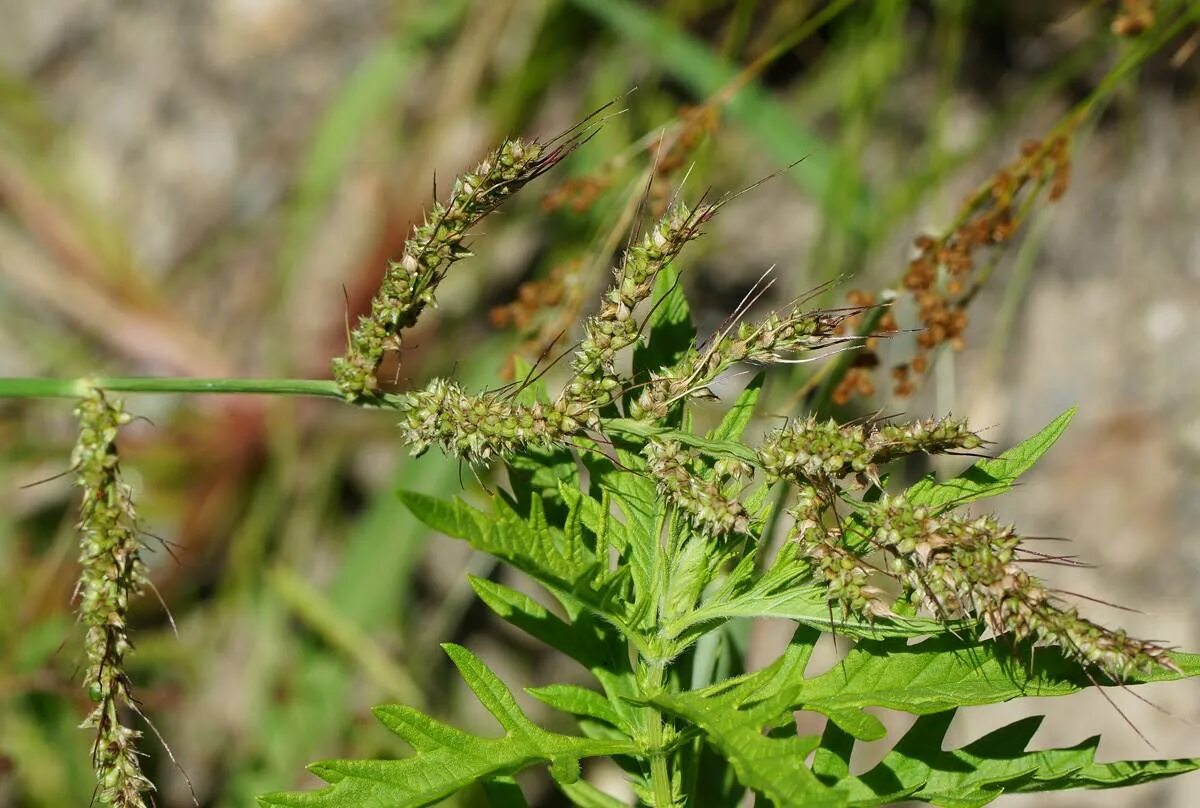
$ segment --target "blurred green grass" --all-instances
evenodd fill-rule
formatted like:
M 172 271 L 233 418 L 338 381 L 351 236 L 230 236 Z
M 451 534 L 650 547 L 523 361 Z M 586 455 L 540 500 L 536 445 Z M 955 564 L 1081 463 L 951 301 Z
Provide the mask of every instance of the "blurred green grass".
M 897 251 L 932 205 L 949 219 L 957 190 L 979 181 L 1018 135 L 1041 136 L 1025 123 L 1067 107 L 1120 51 L 1097 3 L 1056 3 L 1037 14 L 1004 4 L 720 1 L 547 0 L 539 3 L 459 1 L 381 5 L 376 33 L 336 92 L 313 103 L 301 148 L 287 154 L 288 193 L 261 216 L 208 234 L 186 260 L 157 273 L 136 261 L 138 232 L 74 175 L 76 135 L 45 74 L 0 73 L 0 307 L 5 373 L 64 375 L 99 371 L 277 375 L 319 373 L 338 346 L 344 315 L 362 308 L 383 265 L 429 198 L 434 170 L 441 184 L 503 134 L 521 131 L 546 135 L 614 96 L 627 108 L 563 169 L 509 207 L 480 237 L 480 256 L 456 272 L 445 315 L 419 332 L 418 347 L 396 372 L 400 381 L 452 370 L 474 388 L 494 383 L 518 340 L 480 325 L 479 310 L 510 299 L 522 279 L 545 277 L 573 256 L 602 267 L 609 256 L 588 254 L 609 243 L 651 159 L 640 143 L 680 121 L 682 112 L 747 79 L 721 106 L 723 123 L 687 156 L 698 165 L 683 193 L 733 190 L 803 158 L 786 176 L 786 196 L 813 221 L 807 243 L 755 232 L 787 249 L 783 296 L 844 275 L 868 286 L 892 279 L 904 263 Z M 302 766 L 321 757 L 400 754 L 367 708 L 414 691 L 433 711 L 454 714 L 457 694 L 442 687 L 445 662 L 432 642 L 501 631 L 459 600 L 451 582 L 466 562 L 460 548 L 428 535 L 393 496 L 398 488 L 436 493 L 478 488 L 472 472 L 440 457 L 404 458 L 392 440 L 387 416 L 312 402 L 138 401 L 130 407 L 154 420 L 131 431 L 124 453 L 150 530 L 173 543 L 154 557 L 154 576 L 180 632 L 177 639 L 152 595 L 138 605 L 133 677 L 142 700 L 206 806 L 246 806 L 260 792 L 309 784 Z M 67 407 L 0 404 L 0 806 L 86 805 L 92 790 L 78 674 L 78 631 L 69 614 L 73 566 L 71 495 L 65 479 L 19 488 L 64 469 L 72 435 Z M 609 189 L 588 211 L 539 213 L 537 198 L 563 179 L 611 171 Z M 191 804 L 182 776 L 151 737 L 145 744 L 163 807 Z M 514 649 L 509 664 L 536 679 L 552 663 L 503 634 Z M 251 280 L 235 286 L 225 265 L 244 252 L 254 256 Z M 1056 56 L 1049 65 L 1023 63 L 1017 44 L 1033 41 Z M 335 281 L 314 268 L 314 256 L 333 255 L 348 274 Z M 737 249 L 719 237 L 685 259 L 702 271 L 710 249 Z M 214 328 L 207 306 L 216 299 L 234 330 Z M 700 314 L 717 319 L 734 303 L 717 297 Z M 297 342 L 295 324 L 316 320 L 313 342 Z M 763 267 L 745 266 L 728 284 L 745 286 Z M 952 135 L 966 105 L 973 111 L 967 136 Z M 449 626 L 452 636 L 429 637 L 430 625 Z M 346 221 L 360 222 L 364 233 L 345 237 Z M 687 165 L 659 181 L 680 182 Z

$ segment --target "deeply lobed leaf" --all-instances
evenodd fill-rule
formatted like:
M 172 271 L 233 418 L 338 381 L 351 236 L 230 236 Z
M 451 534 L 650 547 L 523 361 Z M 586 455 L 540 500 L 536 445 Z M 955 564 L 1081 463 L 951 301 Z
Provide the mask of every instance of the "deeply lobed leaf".
M 333 760 L 315 764 L 309 769 L 331 785 L 314 792 L 282 792 L 259 797 L 260 805 L 318 808 L 405 808 L 432 804 L 469 785 L 504 778 L 530 766 L 545 763 L 559 772 L 577 770 L 579 758 L 629 753 L 635 748 L 631 741 L 589 739 L 548 732 L 534 725 L 518 706 L 511 692 L 476 656 L 463 647 L 447 644 L 444 648 L 471 689 L 506 732 L 501 738 L 484 738 L 452 728 L 411 708 L 396 706 L 376 708 L 376 715 L 382 723 L 412 746 L 416 754 L 402 760 Z

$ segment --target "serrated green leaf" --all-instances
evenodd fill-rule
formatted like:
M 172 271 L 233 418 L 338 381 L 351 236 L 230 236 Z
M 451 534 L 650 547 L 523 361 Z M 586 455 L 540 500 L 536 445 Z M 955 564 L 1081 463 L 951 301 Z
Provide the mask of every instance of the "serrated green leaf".
M 564 530 L 548 524 L 540 496 L 532 497 L 528 517 L 522 517 L 502 498 L 493 498 L 493 514 L 484 513 L 457 499 L 449 501 L 409 491 L 400 491 L 398 496 L 423 523 L 448 535 L 465 540 L 475 548 L 505 561 L 556 592 L 568 593 L 579 603 L 618 624 L 623 621 L 620 602 L 602 596 L 602 592 L 593 587 L 599 565 L 593 553 L 584 545 L 578 532 L 583 524 L 578 508 L 583 502 L 575 502 L 576 508 L 568 508 Z
M 771 737 L 763 731 L 787 726 L 793 719 L 789 704 L 795 679 L 802 676 L 820 632 L 801 627 L 783 655 L 767 669 L 696 691 L 680 694 L 662 694 L 650 700 L 655 706 L 689 721 L 704 732 L 707 741 L 729 761 L 740 783 L 763 794 L 778 805 L 836 806 L 845 804 L 845 798 L 820 782 L 806 764 L 805 759 L 820 743 L 818 736 L 795 736 L 793 722 L 785 737 Z
M 560 447 L 550 450 L 529 449 L 507 460 L 508 472 L 514 508 L 528 512 L 533 496 L 538 496 L 545 500 L 552 500 L 559 495 L 560 485 L 568 485 L 578 489 L 580 482 L 579 474 L 575 458 L 568 449 Z
M 1081 667 L 1053 648 L 1038 648 L 1032 659 L 1016 656 L 1004 640 L 967 641 L 948 636 L 909 645 L 904 640 L 862 641 L 838 664 L 822 675 L 802 682 L 796 696 L 808 709 L 839 710 L 875 706 L 917 714 L 929 714 L 963 706 L 993 704 L 1024 696 L 1055 696 L 1071 694 L 1092 685 L 1093 681 Z M 1200 655 L 1172 654 L 1172 660 L 1181 668 L 1179 673 L 1160 668 L 1145 681 L 1170 681 L 1200 674 Z M 1130 685 L 1144 680 L 1130 680 Z
M 376 718 L 392 732 L 404 740 L 417 752 L 427 752 L 443 747 L 453 749 L 468 749 L 473 738 L 468 733 L 438 721 L 409 706 L 395 704 L 376 707 L 372 711 Z
M 1064 781 L 1086 765 L 1100 787 L 1119 785 L 1121 777 L 1163 777 L 1199 766 L 1187 760 L 1152 762 L 1141 768 L 1091 769 L 1091 758 L 1081 759 L 1077 768 L 1068 766 L 1080 749 L 1027 753 L 1023 751 L 1037 724 L 1022 721 L 952 752 L 941 752 L 942 740 L 956 707 L 1005 701 L 1020 696 L 1066 695 L 1092 684 L 1084 670 L 1053 649 L 1040 649 L 1034 662 L 1015 658 L 1008 646 L 994 641 L 971 642 L 951 635 L 910 645 L 904 640 L 862 641 L 844 660 L 819 677 L 804 678 L 804 670 L 817 632 L 803 629 L 779 661 L 764 670 L 689 693 L 656 697 L 652 703 L 697 725 L 734 766 L 740 782 L 778 802 L 794 789 L 809 788 L 808 775 L 824 785 L 835 785 L 840 798 L 853 805 L 880 805 L 911 797 L 959 808 L 987 803 L 1009 786 L 1034 790 L 1039 782 Z M 832 718 L 823 739 L 827 745 L 814 756 L 814 770 L 788 771 L 789 786 L 773 786 L 760 764 L 774 759 L 777 778 L 783 766 L 776 754 L 786 748 L 767 746 L 778 741 L 762 732 L 787 720 L 794 709 L 816 710 Z M 871 705 L 919 714 L 921 718 L 877 768 L 857 778 L 846 778 L 853 736 L 872 741 L 883 736 L 883 726 L 861 710 Z M 1169 680 L 1200 674 L 1200 655 L 1172 655 L 1181 672 L 1157 670 L 1150 680 Z M 1086 787 L 1088 779 L 1080 776 L 1076 784 Z
M 597 538 L 597 546 L 612 546 L 619 554 L 627 551 L 629 542 L 625 525 L 619 521 L 612 519 L 610 498 L 611 494 L 607 491 L 603 491 L 603 502 L 590 497 L 582 497 L 581 502 L 581 516 L 583 523 Z
M 581 808 L 629 808 L 625 803 L 606 793 L 584 780 L 580 780 L 569 784 L 558 783 L 559 788 L 570 801 Z
M 740 783 L 763 794 L 778 805 L 832 806 L 845 805 L 845 799 L 819 781 L 805 763 L 805 758 L 820 744 L 817 736 L 768 737 L 763 731 L 768 719 L 755 708 L 740 710 L 727 702 L 714 703 L 693 695 L 664 695 L 654 699 L 655 705 L 689 721 L 704 731 L 707 739 L 730 763 Z
M 879 740 L 885 737 L 887 733 L 886 728 L 878 718 L 860 710 L 849 710 L 823 709 L 819 706 L 811 706 L 815 710 L 824 714 L 832 722 L 855 739 L 869 742 Z
M 562 684 L 557 684 L 542 687 L 526 688 L 528 693 L 549 706 L 572 715 L 591 717 L 628 731 L 627 721 L 616 710 L 610 701 L 598 693 L 578 686 Z
M 617 469 L 606 459 L 601 463 L 593 466 L 600 488 L 607 493 L 624 518 L 624 537 L 627 553 L 625 557 L 633 583 L 634 601 L 629 621 L 634 625 L 647 625 L 652 616 L 654 597 L 663 587 L 659 538 L 662 534 L 667 510 L 660 501 L 655 484 L 644 474 L 633 471 L 643 468 L 644 464 L 640 456 L 620 448 L 618 458 L 624 469 Z
M 996 786 L 1005 782 L 1031 774 L 1037 767 L 1037 761 L 1023 752 L 1042 721 L 1042 716 L 1033 716 L 1018 721 L 989 733 L 959 749 L 936 755 L 924 786 L 912 796 L 952 808 L 973 808 L 991 801 L 1002 792 Z
M 830 785 L 849 777 L 851 757 L 856 739 L 832 721 L 828 721 L 822 736 L 819 748 L 815 751 L 812 766 L 813 772 L 823 783 Z
M 489 808 L 525 808 L 529 805 L 520 788 L 513 778 L 505 776 L 491 779 L 483 782 L 482 786 Z
M 665 635 L 674 638 L 686 638 L 697 632 L 710 630 L 724 621 L 739 618 L 771 618 L 792 620 L 826 631 L 853 638 L 912 637 L 944 633 L 949 629 L 945 624 L 926 618 L 898 618 L 890 620 L 881 619 L 871 622 L 853 615 L 841 615 L 831 609 L 824 587 L 810 584 L 776 588 L 756 586 L 746 592 L 726 598 L 715 598 L 665 626 Z
M 845 795 L 850 805 L 859 806 L 886 805 L 908 797 L 922 787 L 929 778 L 931 767 L 924 758 L 940 756 L 943 739 L 955 712 L 948 711 L 920 717 L 880 763 L 859 777 L 846 778 L 837 784 L 836 789 Z
M 953 710 L 922 716 L 877 766 L 860 777 L 846 778 L 837 785 L 854 806 L 886 805 L 903 798 L 925 801 L 947 808 L 973 808 L 988 804 L 1004 793 L 1020 793 L 1080 787 L 1105 788 L 1136 784 L 1200 768 L 1200 761 L 1187 759 L 1155 761 L 1126 761 L 1109 764 L 1094 764 L 1094 755 L 1099 743 L 1098 735 L 1072 747 L 1028 752 L 1024 749 L 1042 722 L 1043 716 L 1028 717 L 996 730 L 960 748 L 943 752 L 944 738 L 954 716 Z
M 1122 761 L 1107 763 L 1096 763 L 1090 760 L 1100 740 L 1098 736 L 1081 743 L 1080 748 L 1088 748 L 1089 763 L 1081 768 L 1066 767 L 1050 752 L 1035 752 L 1030 754 L 1040 759 L 1038 769 L 1026 779 L 1004 787 L 1004 793 L 1031 793 L 1079 788 L 1094 789 L 1104 789 L 1136 785 L 1200 769 L 1200 759 L 1192 758 Z
M 510 735 L 534 734 L 539 731 L 520 709 L 511 692 L 483 662 L 465 647 L 451 643 L 443 643 L 442 647 L 456 667 L 464 680 L 485 708 Z
M 668 622 L 685 617 L 693 613 L 704 589 L 719 572 L 723 562 L 712 538 L 690 530 L 683 515 L 676 512 L 671 521 L 671 544 L 676 547 L 670 558 L 671 573 L 665 577 L 665 589 L 662 594 L 661 620 Z
M 500 584 L 471 576 L 470 581 L 473 588 L 486 605 L 508 622 L 574 659 L 594 674 L 610 698 L 609 710 L 622 718 L 611 722 L 614 726 L 629 727 L 635 710 L 625 699 L 637 691 L 624 640 L 616 635 L 611 626 L 598 622 L 565 593 L 551 591 L 573 615 L 573 621 L 569 624 L 552 614 L 531 598 Z
M 607 657 L 604 638 L 594 631 L 594 626 L 573 626 L 547 611 L 543 606 L 527 596 L 499 583 L 473 576 L 468 576 L 470 584 L 482 601 L 494 612 L 503 619 L 589 668 L 603 666 Z
M 906 499 L 915 504 L 925 505 L 938 511 L 1007 492 L 1018 478 L 1032 468 L 1064 432 L 1077 409 L 1071 408 L 1057 417 L 1039 432 L 993 459 L 983 460 L 973 465 L 954 479 L 939 484 L 930 476 L 920 480 L 905 492 Z
M 765 373 L 759 372 L 750 381 L 724 416 L 720 424 L 706 435 L 706 439 L 712 441 L 738 441 L 752 419 L 755 408 L 760 397 L 765 379 Z
M 510 690 L 476 657 L 462 646 L 446 645 L 445 649 L 468 684 L 489 711 L 509 732 L 501 738 L 486 738 L 458 731 L 406 707 L 384 707 L 377 711 L 382 721 L 412 745 L 417 754 L 400 760 L 333 760 L 315 764 L 309 769 L 331 785 L 313 792 L 282 792 L 258 797 L 259 805 L 310 808 L 408 808 L 432 804 L 469 785 L 508 777 L 530 765 L 545 764 L 561 774 L 583 757 L 629 754 L 636 751 L 631 741 L 597 740 L 552 733 L 535 726 L 518 708 Z

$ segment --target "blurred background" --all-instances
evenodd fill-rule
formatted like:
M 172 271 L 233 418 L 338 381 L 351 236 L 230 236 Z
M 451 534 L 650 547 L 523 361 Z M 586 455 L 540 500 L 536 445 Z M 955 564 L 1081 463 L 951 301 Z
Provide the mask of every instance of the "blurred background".
M 328 376 L 328 364 L 431 196 L 508 134 L 550 137 L 617 96 L 619 109 L 587 145 L 485 222 L 472 259 L 455 268 L 392 375 L 400 388 L 448 373 L 476 388 L 495 384 L 593 305 L 652 172 L 651 209 L 681 186 L 684 198 L 736 190 L 803 157 L 802 163 L 728 205 L 681 262 L 701 332 L 715 328 L 768 266 L 778 266 L 766 308 L 823 285 L 818 302 L 841 306 L 852 288 L 878 294 L 903 276 L 916 235 L 950 230 L 966 195 L 1040 139 L 1151 36 L 1131 14 L 1156 3 L 734 0 L 210 0 L 3 0 L 0 30 L 0 375 Z M 152 593 L 136 603 L 130 672 L 143 705 L 174 752 L 178 769 L 151 737 L 143 743 L 161 807 L 191 804 L 185 770 L 201 806 L 249 806 L 260 792 L 318 784 L 302 766 L 332 756 L 399 756 L 405 751 L 368 713 L 377 702 L 408 701 L 469 728 L 489 726 L 436 645 L 450 639 L 471 646 L 513 686 L 582 679 L 582 673 L 486 615 L 461 573 L 515 577 L 419 525 L 393 497 L 397 487 L 478 497 L 475 476 L 438 456 L 406 457 L 388 415 L 314 400 L 132 396 L 121 456 L 149 533 L 151 576 L 179 631 Z M 1060 202 L 1032 204 L 1014 239 L 982 260 L 961 350 L 938 350 L 912 396 L 896 397 L 887 367 L 913 353 L 912 333 L 880 346 L 881 366 L 838 413 L 965 414 L 1003 449 L 1078 404 L 1074 425 L 1035 473 L 994 507 L 1030 534 L 1068 537 L 1095 569 L 1051 576 L 1060 586 L 1142 610 L 1130 615 L 1090 603 L 1086 614 L 1192 650 L 1200 646 L 1200 354 L 1190 325 L 1200 306 L 1200 62 L 1195 25 L 1168 39 L 1135 75 L 1106 94 L 1076 132 L 1070 185 Z M 75 430 L 69 401 L 0 401 L 0 806 L 87 806 L 93 788 L 72 591 L 77 572 L 73 493 L 66 473 Z M 1143 743 L 1099 694 L 973 710 L 954 729 L 960 741 L 1034 711 L 1052 712 L 1033 744 L 1071 744 L 1103 731 L 1102 758 L 1200 755 L 1198 687 L 1189 683 L 1144 690 L 1164 713 L 1118 691 L 1112 697 L 1157 749 Z M 1196 775 L 1102 797 L 1112 805 L 1195 805 Z M 815 367 L 772 378 L 767 413 L 793 413 Z M 1007 799 L 1009 805 L 1094 805 L 1094 793 Z M 767 627 L 754 636 L 763 662 L 787 638 L 787 627 Z M 560 804 L 536 776 L 525 785 L 532 804 Z M 915 326 L 911 304 L 896 305 L 901 328 Z M 526 699 L 530 713 L 557 727 L 562 721 Z M 1161 17 L 1189 4 L 1162 2 Z

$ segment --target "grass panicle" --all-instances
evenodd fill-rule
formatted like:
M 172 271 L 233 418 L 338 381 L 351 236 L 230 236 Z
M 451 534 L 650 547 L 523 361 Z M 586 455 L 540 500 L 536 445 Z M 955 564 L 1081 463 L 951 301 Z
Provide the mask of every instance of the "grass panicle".
M 120 478 L 116 440 L 118 429 L 131 420 L 119 401 L 109 401 L 100 390 L 92 390 L 78 405 L 79 433 L 72 460 L 76 483 L 82 492 L 79 528 L 81 570 L 77 590 L 79 620 L 85 628 L 86 671 L 84 679 L 88 695 L 96 705 L 81 726 L 96 729 L 91 757 L 97 778 L 96 796 L 100 804 L 124 808 L 145 808 L 152 785 L 142 772 L 137 745 L 142 733 L 122 723 L 122 709 L 140 714 L 124 664 L 133 647 L 127 625 L 130 602 L 149 585 L 141 555 L 137 520 L 129 488 Z
M 871 620 L 894 613 L 882 590 L 872 584 L 871 552 L 882 551 L 888 562 L 876 572 L 898 580 L 910 607 L 923 607 L 942 620 L 983 617 L 997 633 L 1059 645 L 1076 658 L 1118 679 L 1171 663 L 1165 649 L 1092 624 L 1058 602 L 1043 585 L 1021 568 L 1016 533 L 991 519 L 933 514 L 886 496 L 873 504 L 850 498 L 843 480 L 853 474 L 852 488 L 880 485 L 879 467 L 913 454 L 970 453 L 986 443 L 963 419 L 949 417 L 901 422 L 872 421 L 846 424 L 809 415 L 768 433 L 753 456 L 769 478 L 798 486 L 792 533 L 830 600 L 844 612 Z M 401 413 L 401 439 L 418 454 L 433 446 L 476 465 L 505 460 L 530 449 L 574 446 L 576 438 L 605 430 L 602 412 L 619 403 L 621 391 L 641 390 L 627 405 L 632 420 L 661 426 L 681 401 L 707 393 L 708 386 L 738 363 L 771 364 L 792 361 L 856 339 L 844 336 L 848 319 L 862 316 L 865 306 L 835 311 L 810 311 L 797 304 L 751 323 L 742 319 L 754 293 L 710 339 L 687 350 L 675 365 L 651 371 L 648 381 L 625 378 L 618 370 L 618 355 L 642 338 L 643 325 L 634 311 L 651 297 L 655 279 L 716 212 L 717 206 L 688 207 L 677 203 L 620 261 L 597 314 L 586 321 L 584 338 L 574 355 L 570 381 L 556 400 L 522 404 L 507 390 L 470 394 L 451 381 L 436 378 L 423 389 L 394 396 L 390 401 Z M 753 470 L 716 452 L 706 462 L 700 449 L 666 437 L 647 440 L 642 453 L 659 495 L 684 515 L 693 529 L 712 538 L 748 532 L 751 522 L 741 496 Z M 991 231 L 1007 222 L 1012 195 L 1062 150 L 1054 145 L 1029 153 L 1017 180 L 993 183 L 992 202 L 967 231 Z M 927 249 L 964 256 L 976 246 L 999 237 L 954 236 Z M 838 502 L 849 502 L 867 542 L 846 541 L 856 527 L 837 514 Z
M 349 335 L 347 354 L 333 361 L 333 374 L 346 399 L 352 401 L 367 401 L 377 398 L 380 391 L 376 373 L 388 350 L 401 350 L 403 330 L 412 326 L 426 307 L 435 303 L 435 291 L 454 263 L 471 255 L 464 242 L 473 227 L 523 187 L 561 161 L 577 141 L 569 139 L 552 148 L 530 140 L 508 139 L 471 171 L 457 178 L 447 203 L 436 203 L 405 244 L 400 258 L 389 263 L 368 315 L 362 317 Z
M 643 450 L 648 463 L 648 471 L 655 481 L 661 496 L 687 516 L 696 530 L 715 536 L 720 536 L 734 533 L 746 533 L 749 529 L 749 517 L 740 497 L 752 470 L 742 464 L 729 464 L 718 461 L 711 474 L 703 475 L 696 470 L 701 459 L 698 451 L 684 447 L 675 441 L 649 440 Z
M 1123 631 L 1111 630 L 1080 617 L 1076 609 L 1065 605 L 1020 565 L 1020 537 L 1012 526 L 1004 525 L 991 515 L 971 517 L 957 513 L 941 514 L 911 503 L 902 496 L 885 496 L 865 509 L 865 518 L 873 547 L 882 550 L 888 558 L 888 570 L 899 578 L 910 603 L 948 619 L 970 616 L 983 617 L 995 634 L 1011 636 L 1016 642 L 1029 639 L 1057 646 L 1084 665 L 1094 665 L 1116 681 L 1152 674 L 1156 668 L 1177 669 L 1164 646 L 1131 638 Z
M 572 361 L 573 379 L 563 395 L 582 411 L 592 413 L 607 405 L 620 392 L 621 384 L 614 367 L 614 360 L 618 353 L 638 340 L 642 326 L 634 315 L 634 309 L 650 296 L 659 273 L 676 258 L 685 245 L 700 235 L 702 225 L 715 214 L 718 206 L 702 204 L 693 211 L 683 204 L 676 204 L 654 225 L 640 242 L 626 250 L 614 271 L 613 285 L 603 295 L 599 312 L 586 321 L 584 338 Z

